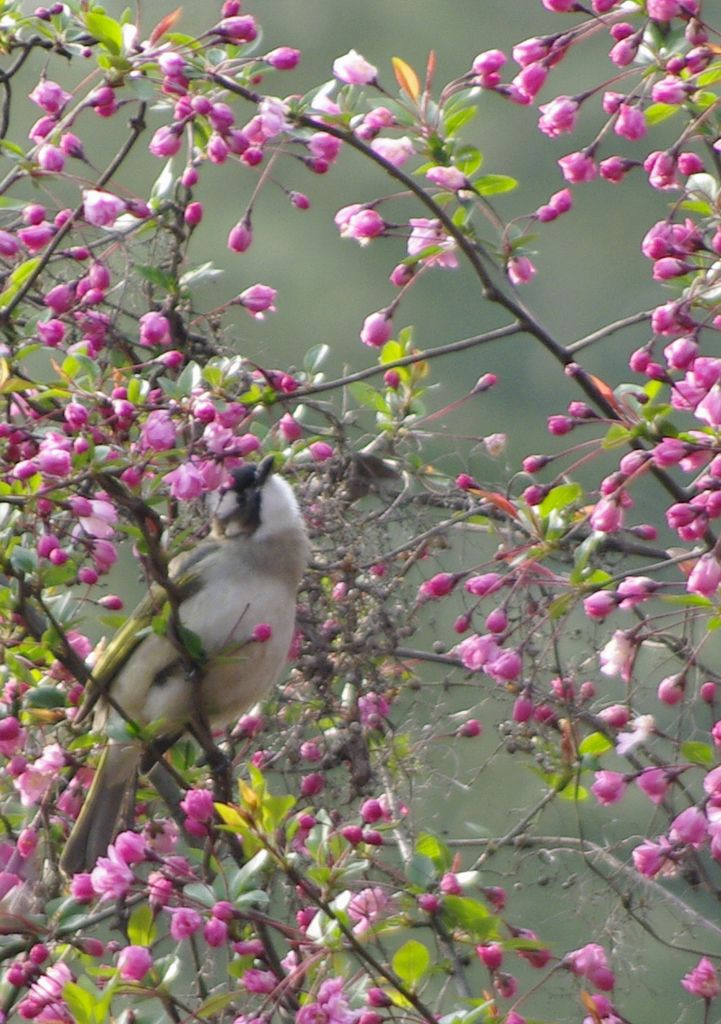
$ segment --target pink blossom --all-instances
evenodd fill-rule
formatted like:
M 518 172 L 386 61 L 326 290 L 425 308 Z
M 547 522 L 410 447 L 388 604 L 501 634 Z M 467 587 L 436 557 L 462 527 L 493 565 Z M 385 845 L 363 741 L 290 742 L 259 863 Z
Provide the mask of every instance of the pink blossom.
M 395 167 L 401 167 L 414 155 L 415 151 L 413 144 L 410 138 L 406 136 L 396 138 L 379 137 L 373 140 L 370 145 L 371 149 L 377 154 Z
M 209 790 L 201 789 L 189 789 L 185 794 L 183 799 L 180 803 L 180 807 L 188 817 L 196 818 L 201 821 L 211 821 L 214 815 L 214 800 L 213 795 Z
M 256 284 L 242 291 L 237 300 L 255 319 L 263 319 L 266 312 L 275 312 L 275 307 L 274 303 L 276 298 L 277 292 L 274 288 L 261 284 Z
M 408 221 L 412 229 L 408 240 L 407 251 L 410 256 L 419 256 L 425 250 L 429 248 L 440 248 L 442 252 L 436 252 L 423 258 L 423 262 L 429 265 L 455 269 L 458 265 L 458 261 L 455 251 L 456 246 L 454 241 L 446 235 L 439 221 L 434 219 L 420 218 L 412 218 Z
M 620 182 L 629 169 L 633 166 L 633 162 L 617 156 L 612 156 L 600 162 L 599 169 L 602 178 L 607 181 L 614 183 Z
M 148 145 L 148 148 L 151 154 L 160 158 L 165 158 L 173 156 L 180 150 L 182 143 L 182 127 L 178 125 L 171 125 L 169 126 L 161 126 L 155 131 Z
M 575 126 L 579 105 L 576 100 L 568 96 L 559 96 L 550 102 L 540 106 L 541 116 L 538 122 L 538 127 L 542 132 L 550 137 L 556 137 L 562 134 L 572 132 Z
M 506 269 L 510 281 L 515 285 L 521 285 L 530 282 L 536 273 L 536 269 L 531 260 L 524 256 L 511 257 L 507 262 Z
M 165 475 L 165 482 L 169 484 L 172 497 L 184 500 L 191 500 L 200 496 L 205 488 L 203 478 L 197 467 L 187 461 Z
M 54 226 L 44 221 L 40 223 L 21 228 L 17 232 L 17 236 L 26 248 L 31 252 L 38 252 L 47 246 L 54 236 L 56 232 Z
M 497 573 L 492 572 L 479 575 L 468 578 L 464 585 L 467 592 L 476 596 L 486 596 L 494 592 L 504 585 L 504 577 Z
M 558 162 L 565 180 L 573 184 L 581 183 L 591 181 L 596 176 L 597 170 L 596 165 L 591 156 L 579 151 L 567 155 L 559 159 Z
M 37 459 L 37 465 L 41 472 L 51 476 L 66 476 L 70 471 L 72 467 L 72 460 L 69 452 L 60 448 L 47 447 L 38 452 Z
M 474 635 L 465 639 L 455 647 L 453 652 L 460 660 L 464 667 L 472 671 L 483 670 L 487 663 L 497 657 L 499 650 L 495 637 L 489 635 Z
M 167 908 L 171 915 L 170 934 L 175 941 L 181 941 L 189 937 L 200 929 L 202 925 L 202 919 L 196 911 L 190 908 L 184 907 Z
M 721 990 L 721 986 L 716 968 L 707 957 L 702 957 L 694 968 L 682 978 L 681 984 L 692 995 L 708 1000 L 716 998 Z
M 507 62 L 507 56 L 500 50 L 496 49 L 492 49 L 478 54 L 474 59 L 472 63 L 472 70 L 473 74 L 479 77 L 481 86 L 491 88 L 499 84 L 501 79 L 498 73 Z
M 616 751 L 620 756 L 624 756 L 637 746 L 647 741 L 655 732 L 655 718 L 651 715 L 639 715 L 633 721 L 628 731 L 621 732 L 618 736 L 616 744 Z
M 686 585 L 686 589 L 690 593 L 706 597 L 711 597 L 716 593 L 721 582 L 721 563 L 713 552 L 707 552 L 698 559 L 690 573 Z
M 309 451 L 312 457 L 315 462 L 322 462 L 326 461 L 332 457 L 334 453 L 332 445 L 323 441 L 318 441 L 312 443 L 309 447 Z
M 669 781 L 667 773 L 664 769 L 658 768 L 650 768 L 643 771 L 638 775 L 635 781 L 638 786 L 654 804 L 660 804 L 665 797 L 669 787 Z
M 564 964 L 569 967 L 574 974 L 585 978 L 602 991 L 607 991 L 613 988 L 615 983 L 613 973 L 609 967 L 605 951 L 599 944 L 590 943 L 585 946 L 568 953 L 564 959 Z
M 657 692 L 658 699 L 670 706 L 677 704 L 683 700 L 685 685 L 685 677 L 681 674 L 676 674 L 664 678 L 658 685 Z
M 217 34 L 228 40 L 236 44 L 251 42 L 256 39 L 258 33 L 257 24 L 253 15 L 238 15 L 234 16 L 224 17 L 219 23 L 214 30 Z
M 176 430 L 170 414 L 164 410 L 153 410 L 148 416 L 141 429 L 141 435 L 140 444 L 141 448 L 156 451 L 161 451 L 174 448 L 176 444 Z
M 295 68 L 298 64 L 302 53 L 297 49 L 287 46 L 280 46 L 267 53 L 263 59 L 272 67 L 278 70 L 289 70 Z
M 677 168 L 676 160 L 670 153 L 663 151 L 654 151 L 647 156 L 643 165 L 649 177 L 649 181 L 652 187 L 658 189 L 674 189 L 679 187 L 679 183 L 675 176 Z
M 647 130 L 645 118 L 642 110 L 638 107 L 625 103 L 620 106 L 618 114 L 614 124 L 614 132 L 620 136 L 632 140 L 637 140 L 641 138 L 645 135 Z
M 153 965 L 153 961 L 150 952 L 146 947 L 137 945 L 128 945 L 119 952 L 117 964 L 120 976 L 123 980 L 133 982 L 141 982 Z
M 689 807 L 678 815 L 672 822 L 669 836 L 672 841 L 690 845 L 697 849 L 706 841 L 708 825 L 707 820 L 703 812 L 694 807 Z
M 252 229 L 250 221 L 247 217 L 244 221 L 239 221 L 231 230 L 228 236 L 227 243 L 227 247 L 232 251 L 239 253 L 243 253 L 250 247 L 252 240 Z
M 109 846 L 107 857 L 99 857 L 90 875 L 91 884 L 96 894 L 102 899 L 120 899 L 126 896 L 134 880 L 134 876 L 128 865 L 120 856 L 113 846 Z
M 377 78 L 377 69 L 352 48 L 348 53 L 336 59 L 333 64 L 333 75 L 345 84 L 354 85 L 372 84 Z
M 353 897 L 347 907 L 347 912 L 351 920 L 355 922 L 353 930 L 356 935 L 361 935 L 370 929 L 375 921 L 382 916 L 387 909 L 390 901 L 384 889 L 378 886 L 362 890 Z
M 625 727 L 630 719 L 630 713 L 627 707 L 619 704 L 615 704 L 603 709 L 598 712 L 599 717 L 610 726 L 617 729 Z
M 603 770 L 595 772 L 595 781 L 590 788 L 599 803 L 605 806 L 621 801 L 627 785 L 626 777 L 621 773 L 613 771 Z
M 22 749 L 26 738 L 26 732 L 21 726 L 19 720 L 13 714 L 0 719 L 0 753 L 7 757 L 13 757 L 18 751 Z
M 360 340 L 366 345 L 370 347 L 381 348 L 393 337 L 393 323 L 386 310 L 382 310 L 369 314 L 365 319 L 360 334 Z
M 156 311 L 151 311 L 142 315 L 139 320 L 140 328 L 139 343 L 145 347 L 168 346 L 171 341 L 170 324 L 166 316 Z
M 294 441 L 299 439 L 303 433 L 303 428 L 293 417 L 290 413 L 285 413 L 278 423 L 278 428 L 285 441 L 292 443 Z
M 244 972 L 240 979 L 241 985 L 245 988 L 247 992 L 254 994 L 269 994 L 274 990 L 278 982 L 274 974 L 270 971 L 265 971 L 253 968 L 250 968 Z
M 92 189 L 83 190 L 83 207 L 85 220 L 90 224 L 99 227 L 112 226 L 120 214 L 125 210 L 126 206 L 124 201 L 111 193 Z
M 696 417 L 712 427 L 717 428 L 721 425 L 721 386 L 718 384 L 714 384 L 695 406 L 694 413 Z
M 520 675 L 523 665 L 521 656 L 517 651 L 511 650 L 502 650 L 494 657 L 488 660 L 482 669 L 498 683 L 513 681 Z
M 48 114 L 55 116 L 59 115 L 72 97 L 70 93 L 66 92 L 60 85 L 50 80 L 42 79 L 29 94 L 29 98 Z
M 49 173 L 57 173 L 63 170 L 65 162 L 65 155 L 59 147 L 46 143 L 39 148 L 36 157 L 39 167 Z
M 613 593 L 609 591 L 598 591 L 584 599 L 583 604 L 585 613 L 589 618 L 598 619 L 602 619 L 614 611 L 617 605 L 616 599 Z
M 548 75 L 548 69 L 545 64 L 539 61 L 529 63 L 524 66 L 519 74 L 515 76 L 512 83 L 512 87 L 515 87 L 524 99 L 533 100 L 544 85 Z
M 458 575 L 453 573 L 442 572 L 423 582 L 419 587 L 417 600 L 422 601 L 443 597 L 450 593 L 458 581 Z
M 432 167 L 425 172 L 427 178 L 440 188 L 447 188 L 451 191 L 457 191 L 461 188 L 468 188 L 468 179 L 465 174 L 456 167 Z
M 623 680 L 628 682 L 635 653 L 635 646 L 624 631 L 617 630 L 599 653 L 600 667 L 602 673 L 609 676 L 620 675 Z
M 501 944 L 496 942 L 491 942 L 476 946 L 476 953 L 483 964 L 491 971 L 497 970 L 501 965 L 503 961 L 503 948 Z
M 372 208 L 361 207 L 358 211 L 352 214 L 341 229 L 341 237 L 347 237 L 355 239 L 362 245 L 367 245 L 370 240 L 382 234 L 386 229 L 386 225 L 382 217 Z
M 7 258 L 11 258 L 16 255 L 20 250 L 20 246 L 17 240 L 13 235 L 6 231 L 0 229 L 0 255 Z

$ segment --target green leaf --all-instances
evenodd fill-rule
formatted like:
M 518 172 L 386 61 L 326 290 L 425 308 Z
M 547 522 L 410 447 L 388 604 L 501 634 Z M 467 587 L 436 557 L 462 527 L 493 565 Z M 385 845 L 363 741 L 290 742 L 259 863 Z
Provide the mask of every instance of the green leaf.
M 173 161 L 171 157 L 166 163 L 153 184 L 151 190 L 150 196 L 152 208 L 157 208 L 159 201 L 169 199 L 175 186 L 175 176 L 173 170 Z
M 452 136 L 455 134 L 466 124 L 473 120 L 477 114 L 478 110 L 477 106 L 470 106 L 460 109 L 446 117 L 444 121 L 444 130 L 447 136 Z
M 696 81 L 699 87 L 704 88 L 709 85 L 715 84 L 717 81 L 721 80 L 721 62 L 716 61 L 712 64 L 701 74 L 697 77 Z
M 94 1011 L 95 1005 L 95 1000 L 91 994 L 74 982 L 67 982 L 63 988 L 63 998 L 69 1009 L 75 1024 L 95 1024 L 96 1020 Z
M 484 941 L 497 936 L 498 932 L 498 921 L 481 903 L 469 897 L 448 895 L 443 897 L 441 914 L 444 924 L 451 929 L 459 928 L 466 932 L 475 940 Z
M 660 103 L 654 103 L 645 110 L 645 118 L 646 122 L 649 127 L 664 122 L 679 112 L 682 108 L 678 105 Z
M 560 785 L 557 791 L 560 798 L 567 801 L 578 802 L 587 800 L 589 796 L 588 790 L 583 786 L 574 778 L 565 785 Z
M 408 987 L 415 988 L 428 971 L 430 964 L 430 955 L 424 944 L 412 939 L 406 942 L 394 955 L 392 961 L 392 968 L 395 973 Z
M 175 294 L 177 291 L 177 282 L 174 276 L 154 266 L 137 266 L 135 269 L 140 276 L 164 290 Z
M 263 827 L 269 832 L 275 831 L 285 820 L 287 816 L 295 805 L 297 799 L 292 795 L 276 795 L 268 794 L 263 798 L 262 809 L 263 809 L 262 820 Z
M 449 848 L 433 834 L 427 833 L 420 835 L 415 846 L 415 852 L 428 858 L 433 862 L 439 872 L 443 872 L 449 869 L 453 860 L 453 856 Z
M 17 545 L 12 551 L 10 557 L 10 563 L 15 572 L 25 574 L 34 572 L 37 568 L 38 563 L 36 552 Z
M 607 432 L 602 442 L 602 447 L 606 449 L 614 448 L 625 442 L 632 436 L 630 430 L 620 424 L 613 424 Z
M 588 755 L 599 756 L 614 748 L 613 743 L 602 733 L 598 732 L 594 732 L 585 737 L 579 745 L 578 751 L 580 755 Z
M 357 381 L 349 385 L 349 390 L 358 403 L 373 409 L 378 412 L 387 413 L 388 409 L 387 403 L 383 396 L 373 386 L 361 381 Z
M 460 147 L 454 151 L 454 162 L 460 171 L 470 178 L 474 174 L 480 169 L 483 163 L 483 154 L 476 147 L 469 145 L 465 145 Z
M 225 272 L 221 269 L 215 267 L 211 262 L 207 262 L 199 266 L 188 271 L 181 276 L 179 282 L 182 288 L 191 288 L 207 281 L 214 280 Z
M 13 270 L 9 277 L 7 286 L 0 295 L 0 307 L 7 305 L 17 294 L 30 277 L 34 274 L 40 263 L 40 257 L 34 257 L 25 261 Z
M 226 991 L 217 993 L 211 996 L 198 1006 L 194 1011 L 193 1015 L 196 1020 L 209 1020 L 220 1015 L 223 1010 L 229 1005 L 237 1000 L 238 996 L 238 992 L 233 987 L 230 991 Z
M 714 754 L 710 745 L 700 741 L 686 741 L 681 744 L 680 752 L 683 758 L 693 763 L 707 768 L 712 766 L 714 762 Z
M 128 937 L 130 944 L 151 947 L 157 936 L 157 930 L 152 909 L 149 904 L 139 904 L 132 911 L 127 927 Z
M 539 509 L 540 513 L 545 516 L 549 515 L 552 511 L 561 510 L 565 510 L 577 501 L 584 494 L 583 489 L 579 483 L 568 483 L 554 487 L 540 504 Z
M 87 12 L 84 19 L 87 28 L 107 49 L 112 54 L 118 54 L 122 51 L 123 38 L 121 25 L 114 19 L 104 14 Z
M 180 641 L 192 660 L 195 662 L 202 662 L 205 658 L 205 653 L 201 639 L 198 634 L 179 623 L 177 630 Z
M 556 621 L 566 615 L 575 600 L 575 596 L 572 592 L 568 592 L 553 599 L 549 607 L 549 612 L 551 620 Z
M 49 686 L 42 686 L 29 691 L 26 697 L 25 703 L 27 707 L 44 709 L 48 710 L 67 706 L 64 695 L 57 688 Z
M 308 375 L 313 374 L 318 371 L 327 358 L 330 353 L 330 346 L 324 343 L 320 343 L 310 348 L 306 354 L 303 361 L 303 368 Z
M 494 174 L 489 174 L 482 176 L 474 181 L 474 187 L 478 194 L 485 196 L 501 194 L 514 190 L 518 184 L 517 180 L 509 176 Z
M 425 889 L 431 885 L 437 877 L 439 872 L 431 858 L 425 855 L 416 852 L 412 857 L 406 871 L 406 878 L 410 884 L 420 889 Z

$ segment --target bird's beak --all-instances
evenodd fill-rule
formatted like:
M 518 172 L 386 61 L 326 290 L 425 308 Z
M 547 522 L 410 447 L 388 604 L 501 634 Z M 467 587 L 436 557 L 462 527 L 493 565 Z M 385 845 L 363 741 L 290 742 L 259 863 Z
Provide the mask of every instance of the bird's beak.
M 273 470 L 274 466 L 274 455 L 267 455 L 260 463 L 257 468 L 256 475 L 256 486 L 261 489 L 262 487 Z

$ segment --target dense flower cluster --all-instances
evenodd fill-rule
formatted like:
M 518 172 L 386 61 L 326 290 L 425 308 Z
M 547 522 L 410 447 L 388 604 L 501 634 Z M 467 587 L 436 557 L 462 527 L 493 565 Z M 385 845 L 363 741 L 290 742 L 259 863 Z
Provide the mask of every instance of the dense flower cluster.
M 622 986 L 612 943 L 548 940 L 515 922 L 524 909 L 486 868 L 489 857 L 532 848 L 531 824 L 556 796 L 574 801 L 579 815 L 617 813 L 638 798 L 653 824 L 601 865 L 649 887 L 691 879 L 716 893 L 721 855 L 721 678 L 710 649 L 721 597 L 721 362 L 714 350 L 721 329 L 718 48 L 698 0 L 591 0 L 591 14 L 573 0 L 541 0 L 565 26 L 504 51 L 487 48 L 436 94 L 432 56 L 423 81 L 402 58 L 393 58 L 394 80 L 353 48 L 329 62 L 329 82 L 307 95 L 275 95 L 302 55 L 289 44 L 261 52 L 262 28 L 238 0 L 224 0 L 214 24 L 196 40 L 176 31 L 177 11 L 148 32 L 88 5 L 6 3 L 0 28 L 9 121 L 13 75 L 37 63 L 29 100 L 39 116 L 19 142 L 7 142 L 1 223 L 0 488 L 3 589 L 0 599 L 0 793 L 5 834 L 0 845 L 0 900 L 17 942 L 6 957 L 2 1011 L 41 1021 L 93 1021 L 159 998 L 170 1018 L 226 1014 L 238 1024 L 266 1024 L 276 1013 L 302 1024 L 384 1024 L 392 1019 L 525 1022 L 526 1002 L 554 984 L 580 996 L 588 1024 L 619 1024 Z M 166 585 L 167 556 L 203 536 L 203 509 L 237 466 L 270 453 L 300 482 L 317 555 L 302 598 L 285 691 L 217 737 L 216 758 L 199 761 L 181 744 L 168 754 L 169 775 L 185 787 L 159 816 L 157 798 L 140 787 L 133 820 L 89 870 L 61 879 L 55 861 L 94 773 L 90 741 L 77 734 L 78 710 L 96 657 L 94 616 L 117 629 L 125 600 L 108 589 L 122 550 L 132 547 L 145 584 Z M 365 316 L 358 336 L 378 364 L 330 383 L 322 379 L 323 345 L 309 352 L 300 370 L 247 360 L 222 320 L 236 310 L 251 331 L 284 300 L 274 287 L 246 276 L 218 310 L 204 310 L 196 289 L 219 271 L 192 261 L 219 165 L 249 183 L 227 214 L 226 254 L 242 276 L 263 229 L 259 194 L 272 185 L 295 218 L 311 201 L 284 180 L 330 172 L 346 147 L 393 182 L 388 195 L 349 200 L 327 219 L 369 259 L 389 251 L 388 296 Z M 673 292 L 634 322 L 645 333 L 628 360 L 634 383 L 614 390 L 580 363 L 585 344 L 557 344 L 518 298 L 518 289 L 539 278 L 530 239 L 573 211 L 576 187 L 599 178 L 610 187 L 642 181 L 669 209 L 637 240 L 652 282 Z M 541 342 L 583 393 L 546 423 L 557 446 L 582 429 L 594 437 L 551 454 L 529 455 L 506 489 L 490 490 L 467 470 L 453 480 L 426 452 L 427 424 L 467 401 L 428 414 L 425 381 L 433 357 L 523 333 Z M 442 777 L 467 792 L 457 765 L 494 730 L 510 754 L 527 754 L 542 789 L 538 805 L 496 836 L 469 810 L 472 856 L 417 825 L 415 779 Z M 518 186 L 513 177 L 488 171 L 462 129 L 485 101 L 537 109 L 538 142 L 547 147 L 585 130 L 592 107 L 601 124 L 593 139 L 559 158 L 559 187 L 505 222 L 502 196 Z M 476 338 L 421 352 L 402 321 L 413 288 L 464 265 L 508 322 Z M 603 37 L 610 62 L 607 80 L 553 96 L 558 65 Z M 716 951 L 677 972 L 678 993 L 711 1003 L 721 992 Z M 424 663 L 443 672 L 443 698 L 460 679 L 467 700 L 460 711 L 423 704 Z M 92 129 L 98 118 L 118 125 L 134 110 L 116 155 L 96 171 Z M 138 144 L 157 159 L 158 178 L 147 190 L 124 168 Z M 663 495 L 658 522 L 631 522 L 651 482 Z M 93 74 L 66 90 L 63 62 L 93 59 Z M 472 440 L 490 460 L 505 455 L 505 433 Z M 416 649 L 408 639 L 424 624 L 435 630 L 433 650 Z M 672 144 L 653 142 L 655 126 L 683 122 Z M 561 836 L 558 849 L 595 857 L 583 839 Z M 466 398 L 503 385 L 493 373 L 482 373 Z M 604 463 L 593 486 L 575 482 L 597 457 Z M 444 746 L 455 764 L 438 772 L 432 748 Z M 250 642 L 266 645 L 273 630 L 260 622 Z M 122 926 L 112 939 L 94 929 L 112 918 Z M 472 542 L 457 550 L 452 541 L 467 527 Z M 565 642 L 585 629 L 582 654 Z

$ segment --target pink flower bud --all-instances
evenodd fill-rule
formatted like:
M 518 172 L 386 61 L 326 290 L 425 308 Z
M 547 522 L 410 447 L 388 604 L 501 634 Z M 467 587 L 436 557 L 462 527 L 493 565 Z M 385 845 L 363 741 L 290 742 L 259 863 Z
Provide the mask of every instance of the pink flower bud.
M 393 326 L 392 321 L 385 310 L 370 314 L 365 318 L 360 335 L 361 342 L 370 347 L 380 348 L 388 342 L 393 334 Z
M 189 203 L 186 207 L 184 213 L 184 219 L 186 224 L 190 227 L 196 227 L 201 221 L 203 217 L 203 206 L 201 202 L 194 201 Z
M 288 46 L 279 46 L 265 55 L 264 60 L 272 67 L 279 70 L 289 70 L 295 68 L 298 64 L 301 56 L 300 51 Z
M 503 947 L 498 943 L 485 943 L 476 947 L 476 952 L 480 960 L 489 970 L 494 971 L 500 967 L 503 961 Z
M 334 452 L 332 446 L 326 442 L 320 441 L 312 443 L 309 447 L 309 451 L 312 457 L 315 462 L 323 462 L 328 460 L 333 457 Z
M 325 787 L 325 779 L 323 775 L 317 772 L 313 772 L 305 776 L 301 780 L 300 791 L 302 796 L 307 797 L 317 796 Z
M 237 223 L 231 230 L 228 237 L 227 245 L 230 250 L 239 253 L 245 252 L 249 247 L 252 241 L 252 230 L 250 221 L 247 217 L 246 219 Z
M 353 85 L 363 85 L 373 83 L 377 77 L 377 69 L 352 48 L 347 54 L 336 59 L 333 64 L 333 75 L 343 83 Z

